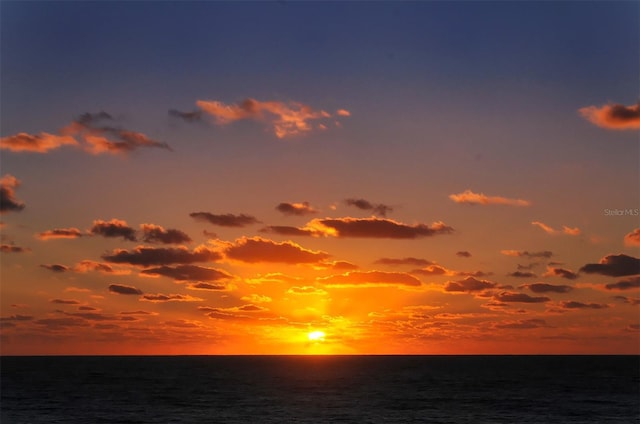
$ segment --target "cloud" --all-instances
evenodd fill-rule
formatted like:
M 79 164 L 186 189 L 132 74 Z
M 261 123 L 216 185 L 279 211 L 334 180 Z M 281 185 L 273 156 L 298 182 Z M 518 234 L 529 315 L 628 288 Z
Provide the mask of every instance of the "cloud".
M 268 226 L 261 229 L 260 232 L 272 234 L 276 234 L 289 237 L 296 236 L 304 236 L 302 237 L 311 236 L 319 236 L 323 234 L 321 232 L 308 229 L 304 229 L 296 227 L 290 226 Z
M 421 286 L 421 281 L 407 273 L 375 271 L 352 271 L 344 274 L 325 277 L 320 277 L 316 279 L 317 282 L 328 287 L 355 287 L 385 285 Z
M 640 129 L 640 102 L 634 105 L 627 106 L 620 104 L 610 103 L 600 107 L 590 106 L 579 109 L 579 113 L 586 119 L 598 127 L 615 130 L 629 130 Z
M 610 307 L 605 304 L 591 303 L 586 304 L 581 302 L 573 301 L 561 301 L 560 306 L 564 309 L 604 309 Z
M 336 111 L 336 115 L 341 116 L 345 116 L 347 117 L 351 116 L 351 112 L 347 110 L 343 109 L 339 109 Z
M 70 299 L 50 299 L 50 302 L 56 304 L 62 304 L 75 305 L 80 304 L 80 302 L 76 300 Z
M 23 152 L 46 153 L 66 145 L 82 148 L 86 152 L 97 155 L 103 153 L 120 154 L 132 152 L 142 147 L 153 147 L 172 150 L 167 144 L 156 141 L 141 133 L 114 126 L 115 120 L 109 113 L 101 112 L 96 114 L 85 113 L 61 130 L 59 135 L 42 132 L 37 135 L 22 133 L 6 137 L 0 139 L 0 149 L 5 149 L 15 152 Z M 105 125 L 106 121 L 110 125 Z
M 562 233 L 568 235 L 576 236 L 581 234 L 581 230 L 578 227 L 572 228 L 565 226 L 562 227 L 562 230 L 557 230 L 541 222 L 537 221 L 533 221 L 531 224 L 536 226 L 540 228 L 547 233 L 553 235 L 560 234 Z
M 133 228 L 128 226 L 126 222 L 118 219 L 113 219 L 110 221 L 94 220 L 93 225 L 88 231 L 91 235 L 100 235 L 109 238 L 121 237 L 126 240 L 132 241 L 136 241 L 136 230 Z
M 103 255 L 102 258 L 108 262 L 115 263 L 124 263 L 133 265 L 146 267 L 154 265 L 183 264 L 189 264 L 197 262 L 203 262 L 216 261 L 222 258 L 220 253 L 201 245 L 197 247 L 192 251 L 183 246 L 171 248 L 158 248 L 139 246 L 132 250 L 116 249 L 110 254 Z
M 509 276 L 519 278 L 531 278 L 536 277 L 536 274 L 532 272 L 528 271 L 517 271 L 506 274 Z
M 199 298 L 188 295 L 176 294 L 145 294 L 138 300 L 158 303 L 161 302 L 192 302 L 203 301 L 204 299 Z
M 380 258 L 373 263 L 377 264 L 388 265 L 392 266 L 401 265 L 424 266 L 433 264 L 433 262 L 423 259 L 412 257 L 407 257 L 403 258 Z
M 470 190 L 465 190 L 464 192 L 457 194 L 452 194 L 448 197 L 456 203 L 487 205 L 497 204 L 501 205 L 520 206 L 530 206 L 531 202 L 527 201 L 527 200 L 507 198 L 499 196 L 488 196 L 482 193 L 475 193 Z
M 508 256 L 520 257 L 539 258 L 551 258 L 554 254 L 550 251 L 533 252 L 513 250 L 501 250 L 501 254 Z
M 198 100 L 196 104 L 200 110 L 214 118 L 217 124 L 226 125 L 236 121 L 249 119 L 258 120 L 266 123 L 270 130 L 280 139 L 309 133 L 313 128 L 310 121 L 324 121 L 332 116 L 324 110 L 314 110 L 309 106 L 295 102 L 286 103 L 274 101 L 264 102 L 248 98 L 237 104 L 228 105 L 218 101 L 210 101 Z M 321 123 L 318 127 L 327 127 Z M 339 116 L 347 117 L 344 113 Z
M 640 276 L 634 276 L 636 277 L 631 277 L 618 281 L 618 282 L 606 284 L 605 287 L 608 290 L 627 290 L 640 288 Z
M 207 222 L 214 225 L 229 227 L 242 227 L 261 222 L 252 216 L 243 214 L 238 215 L 230 214 L 212 214 L 208 212 L 194 212 L 189 215 L 197 221 Z
M 18 246 L 11 244 L 1 244 L 0 247 L 0 252 L 5 253 L 26 253 L 32 251 L 28 248 L 26 248 L 19 246 Z
M 356 265 L 346 261 L 335 261 L 331 262 L 325 262 L 320 265 L 324 268 L 336 270 L 354 270 L 359 268 L 360 267 Z
M 303 216 L 317 213 L 317 210 L 313 209 L 308 202 L 296 203 L 285 203 L 287 202 L 278 204 L 275 209 L 286 215 Z
M 405 239 L 413 239 L 423 237 L 428 237 L 441 234 L 450 234 L 454 232 L 453 228 L 448 226 L 441 222 L 436 222 L 430 225 L 423 224 L 409 225 L 398 222 L 390 219 L 368 218 L 363 219 L 347 217 L 334 219 L 330 218 L 320 219 L 314 219 L 307 224 L 306 229 L 317 231 L 325 235 L 329 235 L 337 237 L 376 238 Z
M 529 329 L 549 327 L 545 320 L 541 319 L 525 319 L 527 320 L 522 320 L 506 322 L 504 323 L 496 324 L 495 327 L 501 329 Z
M 625 296 L 612 296 L 613 299 L 627 303 L 633 305 L 640 305 L 640 298 L 629 298 Z
M 636 247 L 640 246 L 640 228 L 636 228 L 631 232 L 625 235 L 624 240 L 624 242 L 625 246 L 632 247 Z
M 253 237 L 251 238 L 243 237 L 236 240 L 234 244 L 228 245 L 224 250 L 226 257 L 232 259 L 250 263 L 266 262 L 295 264 L 312 263 L 320 263 L 326 259 L 328 259 L 330 255 L 325 252 L 308 250 L 295 243 L 289 241 L 280 243 L 259 237 Z
M 590 263 L 583 266 L 579 271 L 591 274 L 591 273 L 595 273 L 608 276 L 614 276 L 614 277 L 640 274 L 640 259 L 622 254 L 616 255 L 608 255 L 602 258 L 598 264 Z
M 16 322 L 25 321 L 29 321 L 33 320 L 33 316 L 21 315 L 17 314 L 19 315 L 13 315 L 6 317 L 0 317 L 0 322 L 8 322 L 12 321 Z
M 505 302 L 534 303 L 542 303 L 546 302 L 551 299 L 545 296 L 541 297 L 532 297 L 526 294 L 522 293 L 502 292 L 493 296 L 494 300 L 501 302 Z
M 526 288 L 530 290 L 535 293 L 545 293 L 549 292 L 558 293 L 567 293 L 574 289 L 573 287 L 565 285 L 555 285 L 544 283 L 534 283 L 530 284 L 525 284 L 519 287 Z
M 472 254 L 470 252 L 466 251 L 459 251 L 455 253 L 457 254 L 456 255 L 460 257 L 468 258 L 472 256 Z
M 20 181 L 14 176 L 6 173 L 0 180 L 0 213 L 15 212 L 21 211 L 25 208 L 25 204 L 23 203 L 15 197 L 15 189 L 20 186 Z
M 463 280 L 457 281 L 448 281 L 445 285 L 444 290 L 447 292 L 469 292 L 480 291 L 497 287 L 497 283 L 486 280 L 479 280 L 473 277 L 468 277 Z
M 175 244 L 188 243 L 193 240 L 185 233 L 176 229 L 165 229 L 160 226 L 152 224 L 141 224 L 141 229 L 143 233 L 142 240 L 149 243 Z
M 574 280 L 578 278 L 578 274 L 570 270 L 562 268 L 552 267 L 548 266 L 547 268 L 547 272 L 543 275 L 544 277 L 557 276 L 567 279 L 572 280 Z
M 83 273 L 90 271 L 96 271 L 100 272 L 104 274 L 112 274 L 119 275 L 128 274 L 131 272 L 128 270 L 117 270 L 105 263 L 102 263 L 89 260 L 83 260 L 77 264 L 73 267 L 73 271 Z
M 75 228 L 63 228 L 61 229 L 57 229 L 47 230 L 43 232 L 36 234 L 36 238 L 41 240 L 62 239 L 73 239 L 81 237 L 84 235 L 79 229 Z
M 375 214 L 386 217 L 387 213 L 392 212 L 393 208 L 387 205 L 383 204 L 373 204 L 368 201 L 364 199 L 357 199 L 351 198 L 345 200 L 345 204 L 349 206 L 353 206 L 359 209 L 364 210 L 371 211 Z
M 50 270 L 50 271 L 60 273 L 68 271 L 69 269 L 68 267 L 63 265 L 57 264 L 49 264 L 51 265 L 42 264 L 41 267 Z
M 156 268 L 146 269 L 140 272 L 143 274 L 166 276 L 178 281 L 206 282 L 223 280 L 232 278 L 232 275 L 222 270 L 192 265 L 180 265 L 175 267 L 163 266 Z
M 229 288 L 226 284 L 222 283 L 211 283 L 199 282 L 197 283 L 192 283 L 188 285 L 189 290 L 190 289 L 197 290 L 210 290 L 221 291 L 228 290 Z
M 325 290 L 311 286 L 295 286 L 288 289 L 287 293 L 291 294 L 300 295 L 324 295 L 329 294 Z
M 116 284 L 112 284 L 108 286 L 108 290 L 112 293 L 123 295 L 141 295 L 143 294 L 142 290 L 138 289 L 138 288 L 131 286 Z
M 188 122 L 197 122 L 201 121 L 203 117 L 203 113 L 201 110 L 197 110 L 190 112 L 183 112 L 173 109 L 172 109 L 167 112 L 170 116 L 182 119 Z
M 245 296 L 241 297 L 241 300 L 247 301 L 255 304 L 256 303 L 267 303 L 272 302 L 272 298 L 271 298 L 267 296 L 256 294 L 252 294 Z

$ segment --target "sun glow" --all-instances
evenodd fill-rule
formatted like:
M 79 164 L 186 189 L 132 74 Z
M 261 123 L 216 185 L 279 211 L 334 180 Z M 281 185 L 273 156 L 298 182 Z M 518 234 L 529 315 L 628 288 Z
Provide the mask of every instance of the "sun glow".
M 324 341 L 326 336 L 325 332 L 321 331 L 313 331 L 309 333 L 308 334 L 308 339 L 313 342 L 317 342 Z

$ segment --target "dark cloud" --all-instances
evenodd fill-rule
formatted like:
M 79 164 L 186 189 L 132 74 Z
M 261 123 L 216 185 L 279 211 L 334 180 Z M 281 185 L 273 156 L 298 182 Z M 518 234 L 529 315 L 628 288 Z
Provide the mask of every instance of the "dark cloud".
M 588 274 L 595 273 L 608 276 L 613 276 L 615 277 L 640 274 L 640 259 L 622 254 L 616 255 L 608 255 L 601 259 L 598 264 L 590 263 L 585 265 L 579 270 Z
M 47 230 L 43 232 L 36 234 L 36 237 L 41 240 L 60 239 L 73 239 L 81 237 L 84 235 L 79 229 L 75 228 L 65 228 L 59 229 Z
M 156 302 L 187 302 L 204 301 L 202 299 L 188 295 L 174 294 L 145 294 L 139 299 L 143 301 Z
M 460 257 L 463 257 L 467 258 L 472 256 L 472 254 L 470 252 L 466 251 L 460 251 L 456 252 L 456 255 Z
M 407 257 L 403 258 L 381 258 L 373 262 L 376 264 L 389 265 L 393 266 L 400 265 L 425 266 L 434 264 L 433 262 L 423 259 L 412 257 Z
M 413 276 L 407 273 L 372 271 L 365 272 L 359 271 L 352 271 L 345 274 L 337 275 L 326 277 L 317 278 L 316 281 L 324 285 L 331 287 L 350 286 L 354 287 L 372 285 L 393 285 L 420 286 L 422 283 Z
M 76 300 L 70 299 L 51 299 L 50 302 L 56 304 L 62 304 L 75 305 L 80 304 L 80 302 Z
M 550 251 L 545 251 L 533 252 L 513 250 L 502 250 L 501 253 L 508 256 L 522 257 L 537 258 L 551 258 L 554 254 Z
M 625 296 L 612 296 L 613 299 L 616 300 L 633 305 L 640 305 L 640 298 L 629 298 Z
M 26 205 L 15 197 L 15 190 L 20 184 L 20 180 L 9 174 L 5 174 L 0 180 L 0 213 L 15 212 L 22 211 Z
M 180 265 L 175 267 L 163 266 L 161 267 L 148 269 L 141 271 L 142 274 L 166 276 L 178 281 L 194 281 L 207 282 L 228 279 L 233 277 L 225 271 L 221 270 L 193 265 Z
M 604 309 L 610 307 L 605 304 L 591 303 L 585 303 L 574 301 L 564 301 L 560 302 L 560 306 L 565 309 Z
M 173 117 L 178 118 L 190 123 L 202 121 L 203 116 L 203 112 L 200 110 L 195 110 L 191 112 L 184 112 L 173 109 L 167 111 L 169 115 Z
M 114 269 L 110 265 L 89 260 L 83 260 L 74 266 L 74 271 L 82 273 L 90 271 L 97 271 L 101 272 L 105 274 L 115 273 Z
M 578 274 L 570 270 L 562 268 L 552 267 L 547 267 L 547 271 L 543 276 L 547 277 L 554 276 L 558 276 L 565 279 L 574 280 L 578 278 Z
M 80 306 L 79 305 L 78 310 L 85 311 L 94 311 L 98 309 L 90 306 Z
M 228 258 L 250 263 L 267 262 L 296 264 L 309 263 L 320 263 L 329 258 L 328 254 L 324 252 L 307 250 L 292 242 L 284 242 L 280 243 L 258 237 L 249 238 L 243 237 L 225 248 L 224 253 Z
M 640 288 L 640 276 L 634 276 L 636 277 L 631 277 L 618 281 L 618 282 L 606 284 L 605 287 L 608 290 L 627 290 Z
M 133 228 L 128 226 L 126 222 L 118 219 L 112 219 L 111 221 L 95 220 L 92 227 L 89 229 L 89 233 L 93 235 L 99 235 L 110 238 L 122 237 L 123 239 L 131 241 L 137 241 L 136 234 L 136 230 Z
M 75 317 L 65 317 L 63 318 L 51 318 L 41 319 L 34 321 L 36 325 L 41 325 L 53 330 L 70 327 L 74 327 L 83 326 L 85 327 L 89 325 L 87 320 L 81 318 Z
M 265 233 L 276 234 L 284 236 L 315 236 L 320 234 L 316 231 L 290 226 L 268 226 L 261 229 L 260 232 Z
M 160 226 L 152 224 L 141 224 L 141 229 L 143 233 L 142 237 L 143 241 L 150 243 L 173 244 L 179 244 L 192 242 L 192 239 L 185 233 L 176 229 L 165 229 Z
M 208 290 L 221 291 L 228 290 L 229 288 L 226 284 L 222 283 L 211 283 L 200 282 L 196 283 L 190 284 L 188 286 L 189 289 L 198 290 Z
M 21 321 L 29 321 L 33 320 L 33 316 L 22 315 L 16 314 L 17 315 L 13 315 L 6 317 L 0 317 L 0 322 Z
M 57 264 L 42 264 L 41 267 L 50 270 L 50 271 L 60 273 L 68 271 L 69 269 L 68 267 L 63 265 Z
M 502 292 L 493 296 L 494 300 L 501 302 L 508 302 L 531 303 L 543 303 L 551 300 L 547 296 L 540 297 L 532 297 L 526 294 L 522 293 Z
M 538 328 L 549 327 L 545 320 L 541 319 L 527 319 L 525 320 L 519 320 L 514 322 L 510 322 L 498 324 L 495 325 L 496 328 L 505 329 L 531 329 Z
M 260 223 L 255 217 L 244 214 L 237 215 L 231 214 L 214 214 L 207 212 L 194 212 L 189 215 L 197 221 L 207 222 L 214 225 L 229 227 L 242 227 L 253 224 Z
M 640 129 L 640 102 L 634 105 L 628 106 L 613 103 L 602 106 L 603 107 L 590 106 L 579 109 L 579 113 L 586 119 L 595 125 L 602 128 L 617 130 L 631 130 Z
M 290 203 L 284 202 L 276 206 L 276 209 L 286 215 L 303 216 L 317 213 L 317 211 L 311 207 L 308 202 L 296 203 Z
M 573 287 L 565 285 L 555 285 L 544 283 L 535 283 L 531 284 L 526 284 L 519 287 L 526 288 L 535 293 L 545 293 L 549 292 L 556 293 L 567 293 L 574 289 Z
M 141 295 L 143 294 L 142 290 L 139 289 L 135 287 L 131 286 L 116 284 L 112 284 L 108 286 L 108 290 L 112 293 L 114 293 L 122 295 Z
M 189 264 L 197 262 L 205 262 L 216 261 L 222 258 L 221 254 L 204 246 L 200 246 L 191 251 L 185 247 L 165 248 L 156 248 L 139 246 L 132 250 L 116 249 L 110 254 L 103 255 L 102 258 L 108 262 L 117 263 L 124 263 L 133 265 L 146 267 L 156 265 L 181 264 Z
M 393 211 L 393 208 L 387 205 L 383 204 L 374 204 L 364 199 L 357 199 L 352 198 L 344 200 L 345 204 L 349 206 L 353 206 L 359 209 L 364 210 L 371 211 L 375 214 L 384 217 L 389 213 Z
M 30 248 L 25 248 L 11 244 L 1 244 L 0 247 L 0 252 L 5 253 L 25 253 L 30 252 Z
M 423 237 L 428 237 L 440 234 L 450 234 L 454 232 L 453 228 L 448 226 L 441 222 L 434 223 L 430 226 L 425 224 L 407 225 L 390 219 L 368 218 L 363 219 L 347 217 L 343 218 L 333 219 L 329 218 L 312 220 L 307 226 L 316 230 L 323 234 L 339 237 L 374 238 L 407 239 L 413 239 Z
M 536 274 L 532 272 L 524 271 L 517 271 L 506 274 L 509 276 L 519 278 L 531 278 L 536 277 Z
M 486 280 L 479 280 L 473 277 L 468 277 L 463 280 L 457 281 L 448 281 L 445 285 L 444 290 L 447 292 L 469 292 L 480 291 L 497 287 L 497 283 Z

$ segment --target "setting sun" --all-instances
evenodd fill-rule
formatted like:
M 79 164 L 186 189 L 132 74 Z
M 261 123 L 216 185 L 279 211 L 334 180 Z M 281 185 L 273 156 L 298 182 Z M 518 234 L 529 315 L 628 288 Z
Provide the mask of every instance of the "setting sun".
M 308 339 L 311 341 L 315 342 L 324 341 L 326 336 L 325 332 L 321 331 L 313 331 L 309 333 L 308 334 Z

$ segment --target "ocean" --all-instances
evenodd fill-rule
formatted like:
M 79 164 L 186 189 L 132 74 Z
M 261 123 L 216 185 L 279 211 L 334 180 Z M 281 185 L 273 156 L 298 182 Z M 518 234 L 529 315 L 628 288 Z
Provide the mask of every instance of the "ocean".
M 72 423 L 365 423 L 474 423 L 560 423 L 640 423 L 640 356 L 143 356 L 113 356 L 45 357 L 0 357 L 1 391 L 1 424 Z

